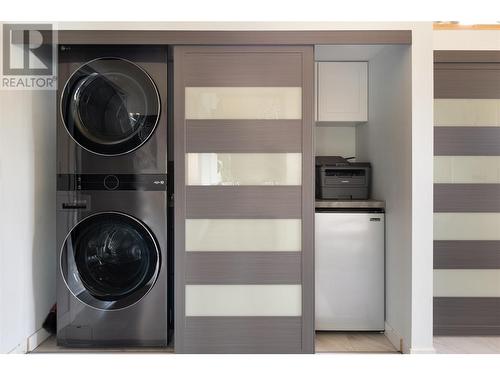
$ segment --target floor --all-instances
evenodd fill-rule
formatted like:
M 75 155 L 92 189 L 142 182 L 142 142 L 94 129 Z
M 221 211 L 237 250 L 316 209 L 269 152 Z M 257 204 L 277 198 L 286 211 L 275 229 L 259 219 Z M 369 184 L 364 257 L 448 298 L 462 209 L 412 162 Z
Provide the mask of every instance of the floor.
M 158 349 L 160 348 L 94 348 L 77 348 L 57 347 L 56 340 L 55 336 L 51 336 L 46 340 L 33 351 L 31 353 L 37 354 L 60 353 L 123 353 L 127 354 L 138 353 L 145 353 L 149 354 L 156 353 L 173 353 L 173 348 Z
M 468 336 L 464 337 L 458 336 L 434 336 L 434 347 L 437 353 L 442 354 L 500 354 L 500 336 Z
M 347 333 L 321 332 L 317 332 L 316 337 L 316 351 L 319 353 L 397 353 L 396 349 L 394 348 L 384 334 L 380 333 L 365 333 L 351 332 Z M 155 348 L 104 348 L 88 349 L 57 347 L 55 336 L 51 336 L 31 353 L 96 353 L 100 352 L 111 353 L 173 353 L 172 348 L 160 350 Z
M 383 333 L 361 332 L 330 332 L 322 331 L 320 332 L 316 332 L 316 352 L 319 353 L 398 353 L 398 352 Z
M 398 353 L 383 333 L 335 332 L 316 332 L 316 353 Z M 482 336 L 468 337 L 446 336 L 434 336 L 434 346 L 437 354 L 500 354 L 500 336 Z M 31 353 L 95 353 L 99 352 L 112 353 L 172 353 L 173 349 L 139 348 L 110 348 L 86 349 L 58 347 L 54 336 L 51 336 Z

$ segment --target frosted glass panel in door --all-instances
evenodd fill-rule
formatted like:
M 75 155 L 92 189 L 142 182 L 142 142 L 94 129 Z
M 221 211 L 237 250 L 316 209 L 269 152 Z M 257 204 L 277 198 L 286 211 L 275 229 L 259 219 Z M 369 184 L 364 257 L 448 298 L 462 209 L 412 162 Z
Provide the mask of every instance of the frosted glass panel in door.
M 500 212 L 453 212 L 451 213 L 445 212 L 434 213 L 434 240 L 481 240 L 500 241 Z
M 188 153 L 186 159 L 186 170 L 187 185 L 301 185 L 302 163 L 302 155 L 299 153 Z
M 301 285 L 295 285 L 186 285 L 185 294 L 185 302 L 186 316 L 301 316 Z
M 434 297 L 500 297 L 500 269 L 434 269 Z
M 185 223 L 185 245 L 186 251 L 301 251 L 301 227 L 302 221 L 299 219 L 187 219 Z
M 185 87 L 185 119 L 302 119 L 302 87 Z
M 434 99 L 434 126 L 500 126 L 500 99 Z
M 500 156 L 434 156 L 434 183 L 473 183 L 471 184 L 483 183 L 500 184 Z

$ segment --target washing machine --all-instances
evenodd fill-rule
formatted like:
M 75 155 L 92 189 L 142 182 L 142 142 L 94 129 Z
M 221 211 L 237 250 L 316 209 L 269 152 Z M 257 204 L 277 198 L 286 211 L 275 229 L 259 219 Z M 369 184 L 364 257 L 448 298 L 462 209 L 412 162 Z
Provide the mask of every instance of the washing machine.
M 58 181 L 56 221 L 57 219 L 57 345 L 78 347 L 137 346 L 164 347 L 168 345 L 168 320 L 171 316 L 168 305 L 167 249 L 167 194 L 165 186 L 141 175 L 129 176 L 115 176 L 110 180 L 108 176 L 85 174 L 75 176 L 77 186 L 71 185 L 75 181 L 59 176 Z
M 59 45 L 58 90 L 57 97 L 59 112 L 57 123 L 57 174 L 159 174 L 166 173 L 167 167 L 167 49 L 163 46 L 103 46 Z

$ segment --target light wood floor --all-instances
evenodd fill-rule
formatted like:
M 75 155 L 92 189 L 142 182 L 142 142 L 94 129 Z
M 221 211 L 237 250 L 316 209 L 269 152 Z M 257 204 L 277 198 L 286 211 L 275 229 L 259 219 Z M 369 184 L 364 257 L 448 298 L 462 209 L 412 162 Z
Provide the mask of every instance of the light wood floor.
M 386 335 L 380 333 L 336 332 L 316 332 L 316 353 L 398 353 L 385 336 Z M 434 336 L 434 346 L 438 354 L 500 354 L 500 336 L 470 336 L 466 337 L 448 336 Z M 128 353 L 174 353 L 171 348 L 166 349 L 146 348 L 106 348 L 86 349 L 58 347 L 54 336 L 51 336 L 31 353 Z
M 329 332 L 316 332 L 316 352 L 321 353 L 397 353 L 396 349 L 394 348 L 384 334 L 380 333 L 350 332 L 345 333 Z M 51 336 L 33 351 L 34 354 L 41 353 L 124 353 L 128 354 L 133 353 L 171 353 L 174 351 L 170 348 L 166 349 L 146 348 L 100 348 L 90 349 L 58 347 L 54 336 Z
M 34 354 L 61 353 L 122 353 L 128 354 L 139 353 L 137 354 L 144 353 L 146 354 L 159 353 L 163 354 L 168 353 L 173 353 L 173 348 L 104 348 L 73 348 L 63 347 L 57 346 L 56 340 L 55 336 L 51 336 L 40 345 L 32 352 Z
M 500 354 L 500 336 L 468 336 L 464 337 L 458 336 L 434 336 L 434 347 L 437 353 L 442 354 Z
M 397 353 L 396 349 L 393 347 L 384 334 L 379 333 L 337 332 L 316 332 L 316 353 Z M 434 336 L 434 346 L 438 354 L 500 354 L 500 336 L 495 336 L 491 337 L 487 336 L 466 337 L 448 336 Z M 32 353 L 128 353 L 173 353 L 172 348 L 163 349 L 151 348 L 106 348 L 86 349 L 58 347 L 54 336 L 52 336 L 35 349 Z
M 316 337 L 315 344 L 317 353 L 398 353 L 398 352 L 383 333 L 361 332 L 333 332 L 321 331 L 316 333 Z

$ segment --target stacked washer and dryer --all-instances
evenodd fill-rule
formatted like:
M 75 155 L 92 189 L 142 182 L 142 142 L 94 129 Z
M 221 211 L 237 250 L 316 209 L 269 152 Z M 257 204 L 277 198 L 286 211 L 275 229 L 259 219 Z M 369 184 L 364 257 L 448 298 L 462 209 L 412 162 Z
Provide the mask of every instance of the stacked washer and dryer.
M 167 51 L 164 47 L 118 46 L 59 46 L 59 89 L 58 96 L 60 108 L 57 125 L 57 230 L 58 252 L 57 299 L 57 343 L 64 346 L 168 346 L 170 309 L 168 301 L 169 271 L 167 264 L 167 104 Z

